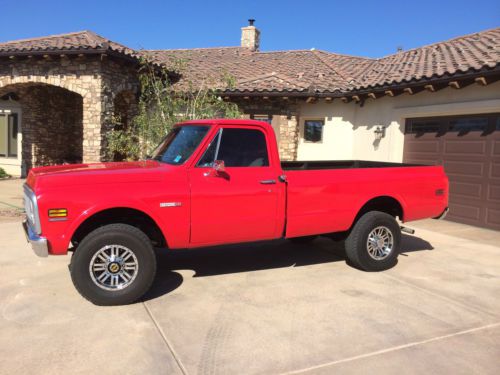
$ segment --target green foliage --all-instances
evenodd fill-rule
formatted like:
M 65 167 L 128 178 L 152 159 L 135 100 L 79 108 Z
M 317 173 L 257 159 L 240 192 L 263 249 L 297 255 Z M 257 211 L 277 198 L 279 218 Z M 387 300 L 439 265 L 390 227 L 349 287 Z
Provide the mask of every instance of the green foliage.
M 180 60 L 174 61 L 169 65 L 168 69 L 161 69 L 145 60 L 141 64 L 139 75 L 141 93 L 136 114 L 129 126 L 122 126 L 120 117 L 114 119 L 114 129 L 107 134 L 108 150 L 108 156 L 112 159 L 121 159 L 134 160 L 143 159 L 150 154 L 175 123 L 194 119 L 219 118 L 239 118 L 241 114 L 236 104 L 223 101 L 217 93 L 217 87 L 233 87 L 234 79 L 226 74 L 221 74 L 220 78 L 216 80 L 207 79 L 200 86 L 196 87 L 189 82 L 185 82 L 181 85 L 172 84 L 172 71 L 182 75 L 184 68 L 184 62 Z
M 4 178 L 8 178 L 12 177 L 10 175 L 6 173 L 4 169 L 0 167 L 0 179 Z

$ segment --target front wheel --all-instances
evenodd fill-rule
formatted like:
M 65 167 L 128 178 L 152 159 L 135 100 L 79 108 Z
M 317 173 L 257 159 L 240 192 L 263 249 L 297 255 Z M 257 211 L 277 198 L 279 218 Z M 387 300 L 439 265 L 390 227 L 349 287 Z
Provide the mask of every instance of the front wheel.
M 84 238 L 73 255 L 70 264 L 71 277 L 74 285 L 81 295 L 96 305 L 120 305 L 132 303 L 139 299 L 150 287 L 154 279 L 156 270 L 156 257 L 150 240 L 143 232 L 133 226 L 122 224 L 111 224 L 99 228 L 93 231 Z
M 376 211 L 372 211 L 365 214 L 358 220 L 349 234 L 345 242 L 346 255 L 349 261 L 356 267 L 366 271 L 380 271 L 388 269 L 392 267 L 396 264 L 400 246 L 401 236 L 400 228 L 394 217 L 385 213 Z

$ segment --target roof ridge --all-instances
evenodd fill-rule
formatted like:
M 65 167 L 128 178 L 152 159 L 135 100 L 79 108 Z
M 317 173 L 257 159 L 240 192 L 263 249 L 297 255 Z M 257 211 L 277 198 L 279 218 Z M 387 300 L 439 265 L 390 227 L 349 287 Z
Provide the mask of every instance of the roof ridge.
M 305 88 L 309 87 L 310 86 L 301 82 L 294 81 L 294 79 L 293 78 L 281 73 L 279 73 L 272 71 L 274 72 L 264 74 L 257 76 L 252 77 L 242 80 L 238 81 L 238 83 L 246 83 L 257 80 L 262 79 L 273 77 L 286 81 L 291 84 Z
M 333 52 L 328 51 L 320 49 L 315 49 L 312 51 L 315 51 L 326 54 L 331 55 L 339 56 L 344 57 L 361 59 L 366 60 L 377 60 L 378 58 L 367 57 L 363 56 L 353 55 L 341 53 Z
M 251 49 L 247 47 L 235 46 L 225 46 L 221 47 L 207 47 L 189 48 L 169 49 L 142 49 L 139 51 L 148 52 L 162 52 L 177 51 L 181 51 L 202 50 L 206 50 L 227 49 L 240 49 L 249 50 Z
M 321 57 L 319 53 L 315 50 L 311 52 L 314 53 L 312 54 L 335 73 L 339 75 L 342 79 L 344 81 L 349 85 L 351 80 L 357 83 L 355 79 L 351 76 L 341 69 L 332 65 L 329 61 L 324 60 L 322 56 Z
M 23 42 L 36 40 L 40 40 L 44 39 L 61 37 L 79 34 L 90 33 L 92 33 L 96 35 L 98 35 L 93 32 L 89 30 L 80 30 L 82 31 L 71 32 L 67 33 L 53 34 L 47 36 L 43 36 L 30 38 L 17 39 L 4 42 L 0 42 L 0 44 L 6 44 Z
M 468 34 L 455 37 L 442 41 L 427 44 L 422 46 L 416 47 L 406 50 L 387 55 L 384 56 L 377 59 L 377 60 L 381 60 L 390 57 L 403 53 L 407 53 L 413 51 L 428 48 L 437 45 L 441 44 L 445 44 L 458 40 L 469 38 L 476 35 L 482 34 L 493 31 L 498 30 L 500 31 L 500 27 L 494 27 L 496 28 L 492 28 L 477 32 L 470 33 Z

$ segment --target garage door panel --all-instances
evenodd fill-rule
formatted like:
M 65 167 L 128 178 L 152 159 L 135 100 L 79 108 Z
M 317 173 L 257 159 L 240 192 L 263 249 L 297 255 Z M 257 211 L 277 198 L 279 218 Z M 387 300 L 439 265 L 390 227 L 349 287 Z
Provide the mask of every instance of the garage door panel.
M 474 198 L 481 199 L 482 189 L 482 185 L 477 183 L 472 182 L 468 183 L 469 182 L 464 182 L 450 181 L 450 196 L 456 196 L 459 198 L 463 197 L 470 198 Z
M 480 208 L 473 205 L 467 205 L 454 202 L 453 209 L 450 209 L 449 216 L 451 218 L 458 218 L 458 219 L 462 218 L 477 221 L 480 217 Z
M 460 161 L 444 161 L 443 165 L 447 174 L 449 175 L 466 176 L 482 177 L 484 172 L 484 164 L 480 162 L 470 162 Z
M 500 163 L 497 163 L 494 162 L 490 163 L 490 169 L 489 178 L 493 179 L 494 178 L 499 178 L 500 180 Z
M 487 199 L 490 201 L 495 202 L 500 202 L 500 184 L 490 183 L 488 187 Z
M 404 150 L 404 161 L 425 164 L 442 164 L 449 178 L 450 184 L 449 206 L 450 210 L 447 218 L 453 221 L 500 230 L 500 125 L 500 114 L 485 114 L 479 115 L 428 118 L 424 119 L 407 119 Z
M 500 141 L 493 141 L 492 154 L 492 156 L 495 156 L 500 157 Z
M 444 152 L 449 155 L 468 156 L 472 155 L 475 156 L 484 156 L 486 153 L 486 141 L 474 141 L 452 140 L 445 140 L 444 147 Z
M 433 153 L 437 154 L 439 151 L 439 144 L 436 140 L 431 140 L 413 141 L 410 139 L 407 143 L 408 148 L 408 152 L 413 153 Z
M 499 226 L 500 226 L 500 209 L 487 208 L 486 219 L 486 223 L 488 227 L 495 228 Z

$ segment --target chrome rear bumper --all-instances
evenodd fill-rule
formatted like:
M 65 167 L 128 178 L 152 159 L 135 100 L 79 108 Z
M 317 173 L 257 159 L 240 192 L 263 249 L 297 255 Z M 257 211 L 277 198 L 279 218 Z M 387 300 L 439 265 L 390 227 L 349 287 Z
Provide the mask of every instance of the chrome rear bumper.
M 444 208 L 446 209 L 438 216 L 433 218 L 435 219 L 439 219 L 437 220 L 443 219 L 445 218 L 449 211 L 449 207 Z
M 22 225 L 28 242 L 31 246 L 35 254 L 40 257 L 48 257 L 48 243 L 47 239 L 36 234 L 27 221 L 27 219 L 24 219 Z

